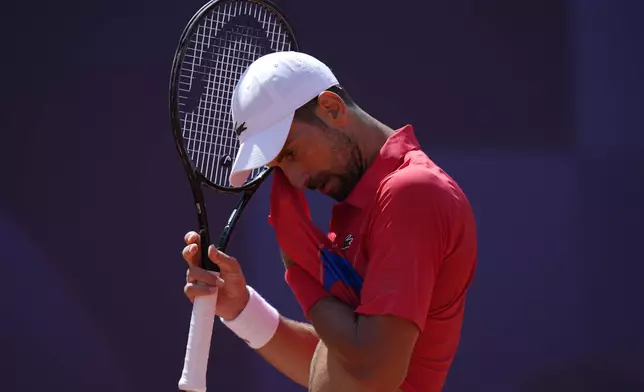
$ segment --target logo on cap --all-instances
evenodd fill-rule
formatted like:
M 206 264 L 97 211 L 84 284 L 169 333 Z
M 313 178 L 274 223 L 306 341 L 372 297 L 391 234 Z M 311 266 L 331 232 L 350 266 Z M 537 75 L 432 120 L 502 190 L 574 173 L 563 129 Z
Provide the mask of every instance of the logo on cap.
M 247 127 L 245 126 L 245 122 L 243 122 L 240 124 L 239 125 L 235 124 L 235 131 L 238 137 L 246 130 L 247 130 Z

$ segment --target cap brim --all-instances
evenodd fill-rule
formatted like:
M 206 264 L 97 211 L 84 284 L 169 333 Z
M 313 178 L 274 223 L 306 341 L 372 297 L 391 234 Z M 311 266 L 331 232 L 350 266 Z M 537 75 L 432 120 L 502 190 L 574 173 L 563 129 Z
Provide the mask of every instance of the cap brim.
M 276 158 L 282 149 L 288 136 L 295 112 L 293 112 L 270 127 L 260 131 L 249 137 L 241 143 L 233 165 L 231 174 L 229 180 L 233 187 L 240 187 L 246 182 L 252 170 L 266 165 Z

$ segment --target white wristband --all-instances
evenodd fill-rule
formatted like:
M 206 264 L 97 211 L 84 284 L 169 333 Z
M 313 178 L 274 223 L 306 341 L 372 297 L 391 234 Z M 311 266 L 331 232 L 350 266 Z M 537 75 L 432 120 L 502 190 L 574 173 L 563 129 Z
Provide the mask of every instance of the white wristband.
M 270 341 L 276 331 L 280 321 L 279 312 L 262 297 L 249 286 L 247 286 L 249 293 L 249 300 L 246 306 L 242 311 L 235 319 L 227 321 L 220 317 L 220 321 L 239 337 L 245 341 L 251 348 L 256 349 L 260 348 Z

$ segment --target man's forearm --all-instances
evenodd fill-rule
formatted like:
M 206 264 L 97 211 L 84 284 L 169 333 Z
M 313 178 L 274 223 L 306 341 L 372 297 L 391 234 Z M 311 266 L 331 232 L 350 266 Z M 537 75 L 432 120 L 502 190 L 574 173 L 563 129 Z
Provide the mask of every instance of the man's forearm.
M 390 392 L 395 389 L 386 389 L 385 385 L 378 380 L 377 368 L 373 366 L 373 358 L 369 357 L 371 353 L 369 345 L 374 343 L 366 341 L 365 331 L 360 331 L 359 318 L 351 307 L 334 297 L 327 297 L 317 302 L 311 309 L 309 313 L 311 320 L 325 347 L 321 348 L 323 353 L 328 350 L 316 365 L 314 369 L 314 376 L 311 381 L 310 390 L 314 392 L 349 391 L 355 392 L 366 391 L 380 391 L 384 389 Z
M 309 311 L 309 316 L 318 335 L 328 349 L 329 358 L 335 358 L 343 371 L 348 376 L 350 382 L 355 382 L 354 391 L 395 391 L 404 381 L 417 333 L 417 327 L 405 320 L 380 316 L 366 316 L 356 314 L 353 308 L 335 297 L 327 297 L 318 301 Z
M 358 318 L 351 307 L 334 297 L 329 297 L 321 300 L 310 309 L 310 317 L 315 329 L 330 351 L 343 362 L 350 364 L 357 364 L 362 362 L 363 354 L 367 353 L 366 340 L 363 345 L 359 340 L 361 337 L 358 331 L 359 327 Z
M 309 381 L 310 366 L 313 354 L 319 341 L 319 337 L 312 325 L 299 322 L 280 316 L 280 323 L 275 333 L 269 342 L 257 351 L 263 358 L 281 372 L 294 381 L 307 388 Z
M 360 322 L 362 318 L 355 313 L 353 308 L 327 292 L 321 285 L 319 281 L 315 279 L 298 265 L 293 265 L 287 268 L 286 279 L 307 316 L 311 321 L 318 335 L 333 356 L 343 365 L 347 374 L 360 378 L 365 377 L 373 368 L 370 356 L 371 346 L 375 342 L 369 334 L 369 330 L 363 331 Z

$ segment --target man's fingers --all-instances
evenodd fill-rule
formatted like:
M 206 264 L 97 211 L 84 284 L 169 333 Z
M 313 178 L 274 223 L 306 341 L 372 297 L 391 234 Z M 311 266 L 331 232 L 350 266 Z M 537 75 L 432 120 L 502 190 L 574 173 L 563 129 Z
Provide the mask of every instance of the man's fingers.
M 186 281 L 189 283 L 200 283 L 205 285 L 214 286 L 223 286 L 223 280 L 218 276 L 199 267 L 194 265 L 190 265 L 186 277 Z
M 191 231 L 184 236 L 184 240 L 186 244 L 182 251 L 182 256 L 189 265 L 186 275 L 186 284 L 183 291 L 192 303 L 196 297 L 212 294 L 219 288 L 224 287 L 225 282 L 217 275 L 207 271 L 200 267 L 201 252 L 199 251 L 200 237 L 198 233 Z M 239 268 L 235 260 L 227 256 L 225 259 L 221 258 L 214 247 L 209 248 L 211 259 L 214 255 L 218 261 L 213 260 L 223 269 L 229 271 L 234 270 L 235 266 L 239 271 Z
M 208 250 L 208 255 L 212 262 L 219 266 L 220 270 L 227 273 L 240 273 L 240 267 L 236 259 L 220 251 L 213 245 L 211 245 Z
M 197 244 L 192 244 L 185 246 L 182 251 L 182 253 L 184 260 L 188 262 L 191 265 L 198 265 L 200 260 L 200 256 L 199 247 Z
M 184 240 L 187 245 L 193 244 L 199 242 L 200 238 L 199 234 L 193 231 L 189 231 L 184 237 Z
M 184 291 L 185 295 L 189 298 L 192 303 L 195 297 L 204 296 L 209 295 L 215 293 L 218 288 L 211 286 L 206 286 L 193 283 L 187 283 L 184 287 Z

